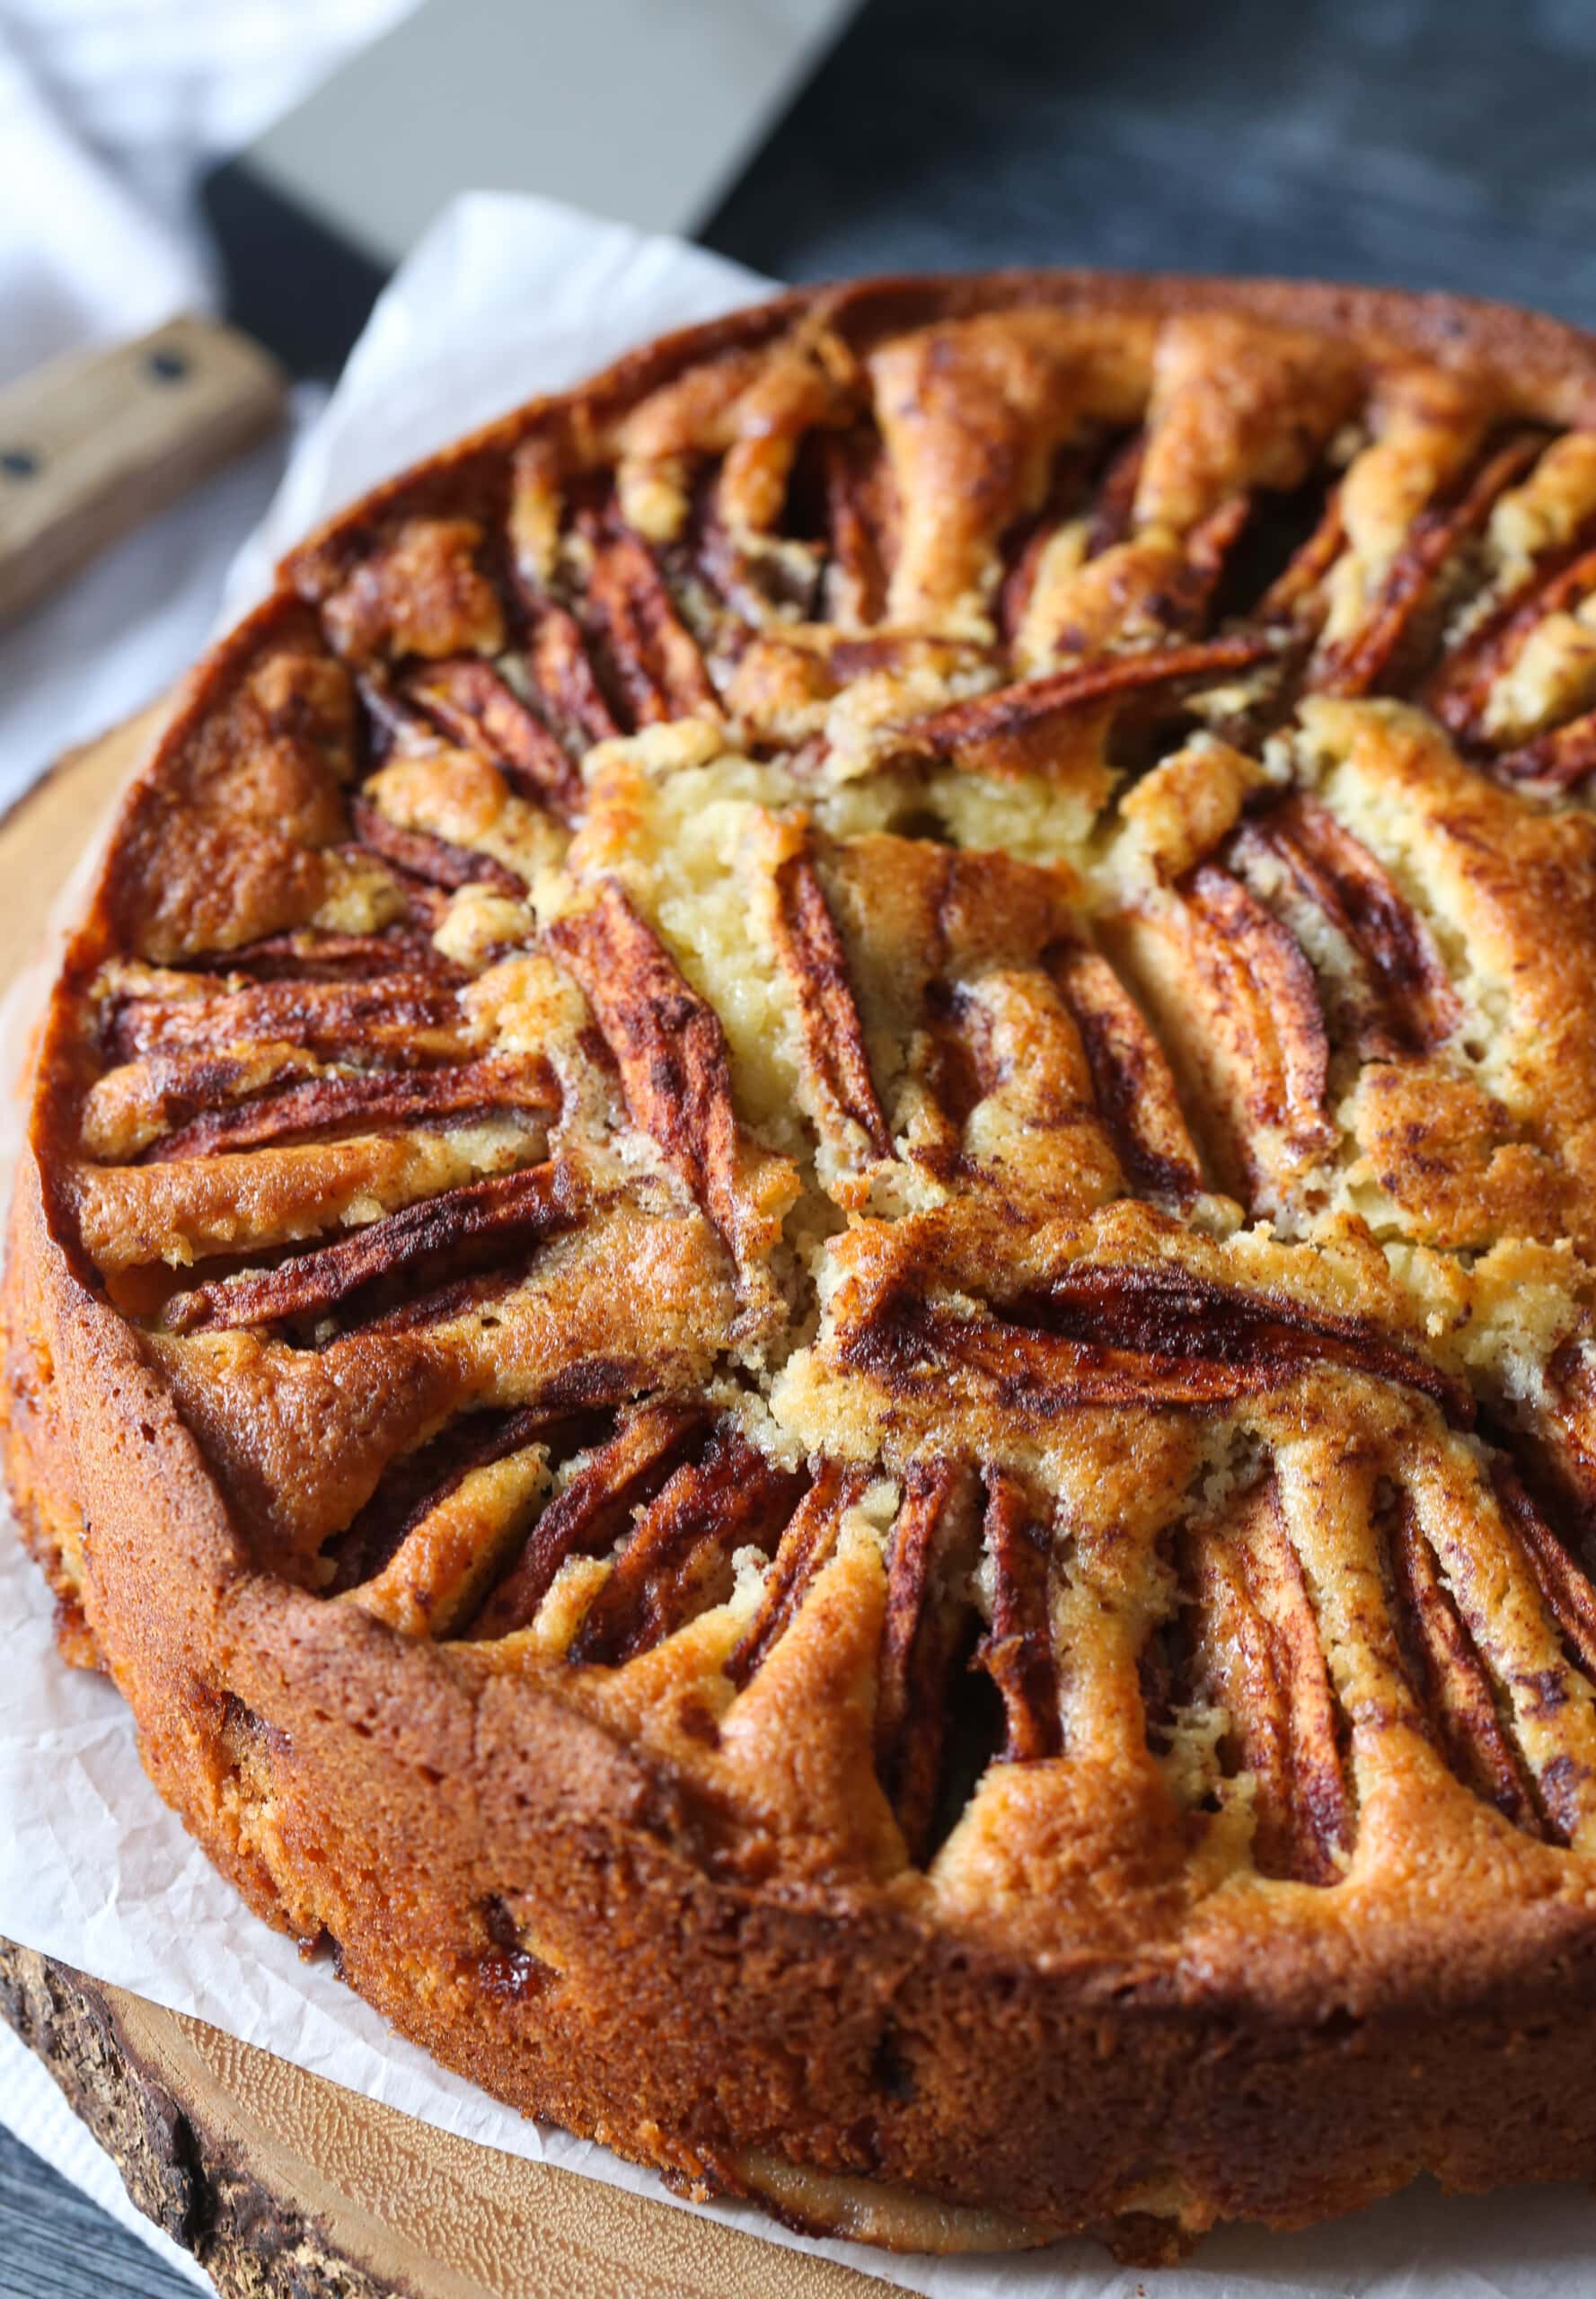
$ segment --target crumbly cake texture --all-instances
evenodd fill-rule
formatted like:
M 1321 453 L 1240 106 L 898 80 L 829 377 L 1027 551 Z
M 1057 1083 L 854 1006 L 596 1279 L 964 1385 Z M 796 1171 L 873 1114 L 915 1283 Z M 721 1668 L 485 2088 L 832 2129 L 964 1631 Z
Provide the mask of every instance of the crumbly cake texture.
M 276 594 L 197 671 L 125 809 L 45 1022 L 5 1279 L 10 1477 L 74 1660 L 106 1669 L 131 1704 L 151 1777 L 259 1913 L 316 1947 L 403 2031 L 513 2104 L 795 2221 L 903 2246 L 1002 2248 L 1095 2229 L 1127 2255 L 1164 2257 L 1221 2216 L 1301 2224 L 1432 2172 L 1459 2188 L 1596 2173 L 1596 340 L 1499 308 L 1320 288 L 1060 274 L 883 284 L 795 295 L 664 342 L 391 483 L 293 554 Z

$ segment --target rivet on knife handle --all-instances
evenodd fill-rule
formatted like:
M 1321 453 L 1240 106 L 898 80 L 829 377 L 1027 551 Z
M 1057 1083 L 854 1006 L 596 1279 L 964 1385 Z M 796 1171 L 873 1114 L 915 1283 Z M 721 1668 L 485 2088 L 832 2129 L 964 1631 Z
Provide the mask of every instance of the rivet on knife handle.
M 168 504 L 269 429 L 283 413 L 287 381 L 274 361 L 248 338 L 215 321 L 183 316 L 136 340 L 56 360 L 0 391 L 0 620 L 15 615 L 112 541 Z

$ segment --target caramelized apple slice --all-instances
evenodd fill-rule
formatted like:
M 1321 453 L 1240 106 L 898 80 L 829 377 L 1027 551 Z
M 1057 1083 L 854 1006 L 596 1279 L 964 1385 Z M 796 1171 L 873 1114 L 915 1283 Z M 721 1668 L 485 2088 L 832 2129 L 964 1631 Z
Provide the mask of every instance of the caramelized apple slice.
M 293 1257 L 274 1269 L 212 1281 L 173 1298 L 165 1314 L 168 1328 L 178 1333 L 243 1327 L 324 1313 L 370 1284 L 446 1255 L 452 1272 L 466 1251 L 486 1246 L 502 1253 L 535 1244 L 578 1221 L 582 1209 L 569 1167 L 553 1161 L 451 1189 L 381 1219 L 327 1246 Z
M 846 956 L 814 865 L 807 834 L 801 828 L 772 823 L 768 833 L 772 934 L 778 956 L 798 1008 L 804 1053 L 805 1083 L 812 1116 L 840 1157 L 855 1164 L 860 1144 L 869 1157 L 884 1159 L 893 1154 L 890 1132 L 872 1081 L 860 1017 L 850 982 Z
M 538 699 L 554 729 L 569 747 L 580 750 L 620 735 L 621 729 L 597 683 L 579 624 L 569 610 L 542 597 L 530 603 L 532 626 L 526 668 Z
M 1495 1708 L 1529 1775 L 1544 1828 L 1557 1840 L 1583 1851 L 1596 1829 L 1596 1709 L 1591 1684 L 1591 1612 L 1568 1559 L 1560 1559 L 1554 1537 L 1503 1462 L 1486 1465 L 1451 1450 L 1441 1455 L 1412 1455 L 1406 1484 L 1419 1534 L 1429 1549 L 1460 1624 L 1490 1678 Z
M 1323 612 L 1322 587 L 1327 574 L 1345 547 L 1346 536 L 1338 487 L 1331 489 L 1312 533 L 1295 549 L 1287 563 L 1263 595 L 1252 613 L 1252 620 L 1265 627 L 1284 622 L 1313 621 Z
M 895 507 L 890 471 L 878 438 L 872 430 L 828 434 L 824 445 L 826 508 L 833 565 L 842 595 L 833 603 L 837 619 L 855 626 L 877 623 L 885 612 L 889 577 L 895 553 Z
M 979 1487 L 973 1473 L 950 1462 L 913 1463 L 907 1475 L 888 1552 L 886 1616 L 879 1663 L 876 1737 L 877 1772 L 914 1861 L 925 1857 L 941 1784 L 954 1675 L 973 1609 L 968 1583 L 980 1551 Z
M 1004 1762 L 1026 1762 L 1057 1754 L 1062 1745 L 1062 1723 L 1050 1610 L 1049 1563 L 1051 1543 L 1048 1527 L 1037 1520 L 1018 1480 L 1001 1471 L 990 1476 L 983 1536 L 993 1566 L 992 1629 L 978 1649 L 977 1660 L 997 1685 L 1003 1702 L 1007 1736 L 1001 1757 Z
M 1369 850 L 1314 798 L 1298 794 L 1243 827 L 1231 843 L 1230 855 L 1245 875 L 1257 880 L 1261 861 L 1269 878 L 1283 868 L 1288 903 L 1308 903 L 1334 928 L 1359 961 L 1363 977 L 1355 1031 L 1359 1052 L 1368 1060 L 1428 1053 L 1453 1035 L 1463 1011 L 1427 927 Z
M 154 1055 L 224 1055 L 243 1047 L 274 1044 L 298 1047 L 323 1059 L 386 1060 L 408 1065 L 468 1055 L 472 1051 L 458 1000 L 450 987 L 425 975 L 397 975 L 372 982 L 273 981 L 236 988 L 205 977 L 152 973 L 137 974 L 105 1002 L 102 1038 L 107 1054 L 123 1062 Z
M 1416 1696 L 1451 1769 L 1462 1782 L 1520 1828 L 1535 1837 L 1542 1834 L 1530 1781 L 1515 1748 L 1502 1729 L 1491 1680 L 1470 1643 L 1406 1494 L 1398 1500 L 1389 1518 L 1389 1546 L 1398 1605 L 1399 1638 Z
M 1570 790 L 1596 771 L 1596 710 L 1583 714 L 1521 746 L 1498 755 L 1493 762 L 1493 771 L 1504 781 L 1538 786 L 1551 793 Z
M 1326 1105 L 1330 1046 L 1313 970 L 1294 938 L 1234 876 L 1213 864 L 1203 864 L 1170 893 L 1151 902 L 1128 922 L 1126 943 L 1168 1040 L 1173 1040 L 1212 1116 L 1215 1146 L 1225 1153 L 1226 1184 L 1269 1211 L 1291 1200 L 1336 1140 Z
M 370 1497 L 346 1528 L 328 1544 L 323 1553 L 333 1570 L 328 1593 L 343 1595 L 371 1581 L 389 1565 L 410 1535 L 473 1472 L 528 1449 L 560 1428 L 560 1417 L 533 1406 L 509 1413 L 467 1412 L 455 1414 L 436 1434 L 391 1461 Z
M 584 798 L 581 777 L 562 745 L 488 662 L 470 656 L 448 658 L 409 676 L 404 690 L 452 741 L 481 751 L 498 767 L 515 790 L 569 824 L 579 811 Z
M 342 1126 L 412 1125 L 432 1119 L 457 1119 L 514 1109 L 547 1115 L 558 1111 L 561 1097 L 552 1071 L 544 1061 L 491 1057 L 463 1065 L 400 1072 L 368 1071 L 322 1076 L 292 1083 L 246 1101 L 203 1110 L 143 1152 L 145 1158 L 171 1161 L 256 1148 Z
M 494 856 L 444 839 L 428 831 L 404 827 L 390 820 L 371 801 L 357 796 L 350 801 L 350 820 L 361 844 L 410 876 L 447 890 L 479 882 L 519 900 L 526 894 L 526 882 Z
M 1187 1203 L 1202 1188 L 1199 1158 L 1183 1114 L 1168 1062 L 1151 1027 L 1107 959 L 1083 948 L 1071 948 L 1054 954 L 1049 968 L 1079 1031 L 1091 1076 L 1097 1105 L 1126 1181 L 1133 1190 Z
M 661 943 L 613 881 L 608 881 L 592 908 L 558 920 L 548 931 L 549 945 L 582 989 L 617 1063 L 629 1113 L 639 1129 L 648 1133 L 724 1238 L 745 1282 L 751 1282 L 774 1240 L 795 1187 L 784 1162 L 745 1149 L 734 1114 L 727 1043 L 717 1014 L 686 982 Z
M 1261 1873 L 1322 1885 L 1336 1881 L 1351 1842 L 1350 1813 L 1337 1740 L 1336 1714 L 1316 1620 L 1301 1567 L 1285 1526 L 1273 1478 L 1257 1484 L 1225 1518 L 1193 1528 L 1186 1537 L 1200 1616 L 1198 1661 L 1211 1698 L 1228 1711 L 1235 1761 L 1253 1781 L 1254 1856 Z
M 1568 545 L 1538 560 L 1526 578 L 1442 661 L 1424 692 L 1424 703 L 1456 737 L 1468 742 L 1480 738 L 1492 688 L 1518 659 L 1534 630 L 1552 615 L 1566 612 L 1596 589 L 1596 551 L 1587 524 Z
M 1147 449 L 1146 432 L 1139 430 L 1124 443 L 1111 460 L 1100 483 L 1089 523 L 1087 539 L 1087 553 L 1089 558 L 1099 557 L 1125 540 L 1132 530 L 1135 503 Z
M 1422 1355 L 1391 1340 L 1367 1320 L 1311 1309 L 1286 1297 L 1248 1293 L 1194 1275 L 1172 1264 L 1074 1264 L 1048 1287 L 992 1311 L 966 1311 L 939 1304 L 906 1284 L 891 1285 L 840 1329 L 836 1347 L 842 1361 L 906 1394 L 945 1392 L 950 1377 L 964 1375 L 993 1386 L 1007 1404 L 1046 1415 L 1075 1405 L 1180 1404 L 1199 1406 L 1267 1392 L 1317 1364 L 1336 1365 L 1426 1394 L 1460 1427 L 1472 1424 L 1475 1405 L 1468 1388 Z
M 1541 451 L 1539 436 L 1514 439 L 1488 456 L 1454 488 L 1445 490 L 1411 522 L 1402 546 L 1384 574 L 1359 628 L 1323 651 L 1309 668 L 1309 685 L 1312 691 L 1348 697 L 1377 692 L 1435 600 L 1440 582 L 1462 545 L 1483 527 L 1499 497 L 1522 476 Z
M 603 639 L 607 662 L 639 727 L 700 715 L 719 718 L 719 704 L 696 642 L 680 618 L 648 547 L 630 529 L 593 527 L 595 548 L 586 593 L 587 608 Z
M 1277 651 L 1275 640 L 1265 636 L 1243 634 L 1115 656 L 1009 685 L 909 722 L 902 730 L 905 750 L 933 756 L 957 758 L 960 753 L 1031 735 L 1069 714 L 1160 688 L 1180 689 L 1227 680 L 1265 661 Z
M 1544 1599 L 1573 1660 L 1585 1677 L 1596 1687 L 1596 1594 L 1530 1495 L 1519 1476 L 1504 1461 L 1493 1464 L 1492 1480 L 1498 1503 L 1525 1552 Z
M 430 938 L 443 909 L 439 899 L 436 916 L 429 912 L 423 926 L 410 923 L 373 933 L 348 933 L 303 929 L 266 938 L 238 949 L 194 963 L 196 973 L 242 975 L 255 981 L 351 982 L 425 974 L 455 986 L 468 979 L 463 970 L 437 949 Z
M 599 1556 L 614 1544 L 634 1508 L 652 1496 L 665 1482 L 707 1418 L 703 1407 L 668 1401 L 638 1408 L 575 1475 L 537 1520 L 521 1555 L 486 1602 L 469 1632 L 475 1640 L 498 1639 L 525 1628 L 533 1620 L 560 1569 L 569 1556 Z
M 642 1512 L 571 1642 L 567 1656 L 573 1664 L 619 1666 L 661 1642 L 697 1611 L 728 1593 L 734 1552 L 750 1544 L 771 1551 L 805 1489 L 803 1477 L 778 1467 L 727 1424 L 718 1428 L 701 1461 L 679 1467 Z
M 726 1665 L 726 1675 L 740 1689 L 749 1683 L 802 1607 L 808 1590 L 834 1553 L 843 1515 L 860 1502 L 869 1480 L 866 1473 L 827 1458 L 814 1471 L 812 1484 L 784 1528 L 755 1616 Z

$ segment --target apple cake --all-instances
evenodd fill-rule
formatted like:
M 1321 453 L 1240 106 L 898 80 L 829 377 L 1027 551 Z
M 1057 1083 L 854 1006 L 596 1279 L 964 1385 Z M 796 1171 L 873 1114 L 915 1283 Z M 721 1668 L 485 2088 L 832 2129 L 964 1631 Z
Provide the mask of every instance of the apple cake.
M 291 554 L 274 593 L 192 675 L 125 805 L 40 1032 L 5 1287 L 9 1475 L 72 1661 L 105 1669 L 131 1704 L 150 1777 L 246 1898 L 454 2070 L 703 2194 L 753 2196 L 791 2221 L 908 2248 L 1008 2248 L 1095 2230 L 1125 2256 L 1163 2257 L 1223 2216 L 1301 2224 L 1431 2173 L 1456 2188 L 1596 2174 L 1596 339 L 1500 307 L 1322 287 L 1045 273 L 804 291 L 661 342 L 387 484 Z

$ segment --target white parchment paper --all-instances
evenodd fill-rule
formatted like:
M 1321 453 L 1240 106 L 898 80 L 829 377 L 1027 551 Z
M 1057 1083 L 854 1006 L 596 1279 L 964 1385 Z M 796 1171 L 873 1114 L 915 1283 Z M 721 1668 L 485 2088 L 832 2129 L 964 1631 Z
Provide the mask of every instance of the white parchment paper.
M 469 2138 L 675 2202 L 651 2176 L 592 2145 L 516 2117 L 393 2035 L 373 2010 L 249 1915 L 145 1780 L 126 1708 L 106 1682 L 64 1669 L 54 1655 L 48 1593 L 8 1528 L 0 1528 L 0 1933 L 224 2029 L 322 2076 Z M 583 217 L 548 203 L 477 195 L 453 207 L 383 298 L 322 419 L 300 449 L 261 532 L 240 557 L 229 598 L 234 612 L 265 586 L 273 560 L 306 528 L 392 470 L 533 393 L 566 385 L 660 330 L 711 316 L 764 293 L 770 283 L 699 251 Z M 1426 2186 L 1347 2221 L 1295 2237 L 1232 2230 L 1208 2241 L 1195 2265 L 1159 2274 L 1116 2269 L 1094 2245 L 1072 2244 L 1011 2261 L 897 2259 L 853 2245 L 805 2242 L 750 2211 L 715 2212 L 775 2242 L 818 2251 L 932 2299 L 1218 2299 L 1222 2293 L 1292 2292 L 1306 2299 L 1543 2299 L 1596 2288 L 1596 2201 L 1572 2189 L 1447 2199 Z M 0 1022 L 0 1058 L 11 1078 L 49 968 L 44 962 L 10 991 Z M 48 2151 L 26 2104 L 0 2057 L 0 2115 Z M 7 1097 L 4 1156 L 13 1154 L 17 1114 Z

